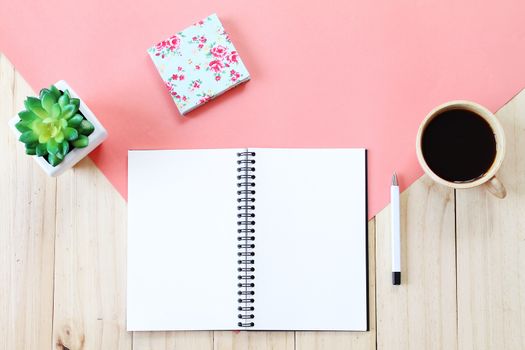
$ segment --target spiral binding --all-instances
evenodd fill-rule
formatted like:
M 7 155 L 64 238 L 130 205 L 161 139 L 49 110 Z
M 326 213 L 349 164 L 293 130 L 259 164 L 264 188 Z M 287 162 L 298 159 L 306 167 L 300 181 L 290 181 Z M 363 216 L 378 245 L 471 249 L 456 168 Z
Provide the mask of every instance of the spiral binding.
M 239 327 L 253 327 L 255 294 L 254 288 L 255 272 L 254 264 L 255 232 L 255 202 L 255 152 L 245 151 L 237 153 L 238 174 L 237 179 L 238 211 L 237 217 L 238 233 L 238 270 L 238 310 Z

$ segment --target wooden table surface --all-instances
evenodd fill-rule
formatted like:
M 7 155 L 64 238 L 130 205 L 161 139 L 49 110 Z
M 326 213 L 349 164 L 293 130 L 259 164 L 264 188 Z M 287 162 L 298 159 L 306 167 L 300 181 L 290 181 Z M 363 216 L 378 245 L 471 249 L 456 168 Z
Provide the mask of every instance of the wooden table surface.
M 403 286 L 391 286 L 389 212 L 388 206 L 369 222 L 370 298 L 371 331 L 362 332 L 127 332 L 125 325 L 126 303 L 126 202 L 88 158 L 82 161 L 73 169 L 56 179 L 47 177 L 30 157 L 25 156 L 7 126 L 7 120 L 22 108 L 24 98 L 34 92 L 5 57 L 0 54 L 0 246 L 0 349 L 110 349 L 158 350 L 171 349 L 284 349 L 290 350 L 325 349 L 525 349 L 525 91 L 521 92 L 497 112 L 507 135 L 507 155 L 499 175 L 509 192 L 506 199 L 499 201 L 481 189 L 455 191 L 438 185 L 423 176 L 402 194 L 402 266 Z

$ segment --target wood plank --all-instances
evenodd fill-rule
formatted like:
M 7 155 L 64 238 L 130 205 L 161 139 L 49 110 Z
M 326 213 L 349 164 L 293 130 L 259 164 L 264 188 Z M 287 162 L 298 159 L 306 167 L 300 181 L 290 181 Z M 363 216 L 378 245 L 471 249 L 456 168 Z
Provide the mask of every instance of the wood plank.
M 401 194 L 401 240 L 402 286 L 393 286 L 391 274 L 391 253 L 390 208 L 386 208 L 376 216 L 376 273 L 377 327 L 377 345 L 379 349 L 457 349 L 456 309 L 454 191 L 436 184 L 425 176 L 418 180 L 407 190 Z
M 203 331 L 191 331 L 186 332 L 133 332 L 133 350 L 163 350 L 184 349 L 207 350 L 213 349 L 213 332 Z
M 127 212 L 126 203 L 90 159 L 86 158 L 76 166 L 59 177 L 57 183 L 56 249 L 54 315 L 54 347 L 61 350 L 94 349 L 132 349 L 132 335 L 126 331 L 126 242 Z
M 296 345 L 295 349 L 300 350 L 319 350 L 324 349 L 335 350 L 340 349 L 365 350 L 376 349 L 376 303 L 375 274 L 376 270 L 375 259 L 375 235 L 375 219 L 371 219 L 368 224 L 368 248 L 369 270 L 369 316 L 370 330 L 367 332 L 296 332 Z
M 507 153 L 498 176 L 505 185 L 508 195 L 503 201 L 490 195 L 482 188 L 457 191 L 457 245 L 458 281 L 458 313 L 459 347 L 463 349 L 525 349 L 525 343 L 525 153 L 525 89 L 515 97 L 497 113 L 505 131 L 506 137 Z
M 27 95 L 33 95 L 33 91 L 23 79 L 14 69 L 10 62 L 0 52 L 0 163 L 2 167 L 0 175 L 0 286 L 0 336 L 2 349 L 46 349 L 50 347 L 52 334 L 53 278 L 54 248 L 55 204 L 56 181 L 46 175 L 30 157 L 25 155 L 17 140 L 8 128 L 7 121 L 23 108 L 23 101 Z
M 225 331 L 216 331 L 214 334 L 214 350 L 262 350 L 266 349 L 279 350 L 294 350 L 294 332 L 283 332 L 243 331 L 239 332 Z

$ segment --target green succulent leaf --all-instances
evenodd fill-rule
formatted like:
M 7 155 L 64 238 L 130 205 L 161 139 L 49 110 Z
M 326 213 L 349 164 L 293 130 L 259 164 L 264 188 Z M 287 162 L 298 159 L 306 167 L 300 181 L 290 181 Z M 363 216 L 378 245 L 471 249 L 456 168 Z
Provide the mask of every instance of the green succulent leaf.
M 15 124 L 15 128 L 22 133 L 32 130 L 25 124 L 27 123 L 21 120 Z
M 81 125 L 80 124 L 84 118 L 82 115 L 78 114 L 76 114 L 76 115 L 69 119 L 68 122 L 68 126 L 75 128 L 77 128 Z
M 47 149 L 47 147 L 45 143 L 39 143 L 36 147 L 36 155 L 39 156 L 44 156 L 48 154 Z
M 59 145 L 60 152 L 64 157 L 69 151 L 69 142 L 65 140 Z
M 65 136 L 63 131 L 58 131 L 54 137 L 54 139 L 58 144 L 59 142 L 59 144 L 63 142 L 65 138 Z
M 39 144 L 38 141 L 32 141 L 34 142 L 29 142 L 24 144 L 25 148 L 34 148 Z
M 41 104 L 43 108 L 48 112 L 46 113 L 51 113 L 53 105 L 57 102 L 57 99 L 56 99 L 54 94 L 50 92 L 44 94 L 41 100 Z
M 76 108 L 75 112 L 77 112 L 79 108 L 80 104 L 80 100 L 77 98 L 70 98 L 70 104 L 73 104 Z
M 62 94 L 54 85 L 53 85 L 51 85 L 49 89 L 54 95 L 57 101 L 59 98 Z
M 89 140 L 87 136 L 83 135 L 79 135 L 77 140 L 76 140 L 72 142 L 73 146 L 77 148 L 81 148 L 85 147 L 89 144 Z
M 63 109 L 62 113 L 62 117 L 67 120 L 69 119 L 77 112 L 78 108 L 77 108 L 72 104 L 67 104 Z
M 69 96 L 68 94 L 64 93 L 58 100 L 59 105 L 63 108 L 67 105 L 68 105 L 70 101 Z M 67 90 L 66 91 L 67 93 Z
M 31 130 L 30 130 L 21 134 L 19 140 L 20 141 L 26 144 L 29 144 L 34 143 L 38 141 L 38 135 L 37 135 Z
M 58 119 L 60 116 L 62 112 L 62 110 L 59 104 L 57 103 L 55 103 L 54 105 L 53 103 L 50 114 L 51 118 L 56 119 Z
M 42 108 L 41 102 L 39 98 L 33 97 L 27 97 L 27 98 L 24 102 L 25 108 L 35 113 L 38 117 L 43 118 L 41 119 L 46 118 L 48 114 L 44 108 Z
M 73 141 L 77 139 L 79 135 L 79 132 L 75 129 L 70 127 L 66 127 L 63 132 L 65 137 L 68 141 Z
M 54 137 L 57 131 L 57 128 L 54 123 L 48 123 L 48 119 L 46 117 L 46 120 L 37 120 L 33 122 L 32 127 L 33 131 L 39 136 L 39 142 L 41 143 L 45 143 L 52 137 Z M 53 120 L 50 117 L 49 120 Z
M 36 114 L 30 111 L 26 110 L 24 111 L 18 113 L 18 114 L 21 120 L 25 121 L 26 122 L 31 122 L 39 118 Z
M 54 155 L 58 152 L 58 143 L 55 141 L 56 140 L 52 138 L 48 140 L 46 144 L 48 153 Z
M 52 166 L 56 166 L 62 162 L 62 159 L 60 159 L 53 154 L 49 154 L 48 157 L 48 161 Z
M 39 135 L 39 140 L 38 138 L 39 143 L 46 144 L 51 137 L 49 134 L 41 134 L 43 135 Z
M 94 126 L 79 112 L 80 100 L 76 98 L 72 98 L 68 90 L 60 91 L 53 85 L 46 89 L 42 89 L 39 94 L 40 98 L 28 97 L 25 102 L 26 110 L 19 113 L 20 119 L 15 126 L 21 133 L 19 140 L 25 144 L 27 153 L 45 157 L 51 165 L 55 166 L 61 163 L 72 147 L 81 148 L 86 147 L 89 143 L 89 136 L 94 130 Z
M 85 119 L 80 122 L 79 130 L 80 134 L 88 136 L 94 131 L 94 127 L 92 123 L 86 119 Z
M 34 147 L 26 147 L 25 152 L 27 153 L 25 154 L 32 155 L 36 155 L 36 148 Z
M 39 95 L 40 99 L 44 98 L 43 97 L 46 93 L 50 93 L 52 91 L 48 90 L 50 89 L 44 88 L 42 90 L 41 88 Z

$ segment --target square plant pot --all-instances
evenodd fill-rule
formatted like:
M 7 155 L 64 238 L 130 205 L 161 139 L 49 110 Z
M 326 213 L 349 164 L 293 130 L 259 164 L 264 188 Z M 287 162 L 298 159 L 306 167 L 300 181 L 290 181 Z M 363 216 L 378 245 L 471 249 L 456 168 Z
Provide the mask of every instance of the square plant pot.
M 56 88 L 62 91 L 67 89 L 71 97 L 80 99 L 79 110 L 82 114 L 94 127 L 94 131 L 88 136 L 89 144 L 83 148 L 74 148 L 68 153 L 66 155 L 61 163 L 53 167 L 44 157 L 32 156 L 34 159 L 49 176 L 57 176 L 61 174 L 65 171 L 71 168 L 98 146 L 106 139 L 108 135 L 106 130 L 85 103 L 65 81 L 61 80 L 54 84 Z M 18 139 L 22 133 L 16 129 L 15 125 L 20 119 L 18 115 L 9 120 L 9 125 Z M 25 145 L 21 142 L 18 142 L 23 150 Z

